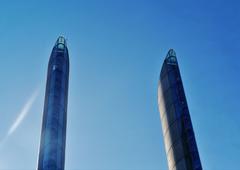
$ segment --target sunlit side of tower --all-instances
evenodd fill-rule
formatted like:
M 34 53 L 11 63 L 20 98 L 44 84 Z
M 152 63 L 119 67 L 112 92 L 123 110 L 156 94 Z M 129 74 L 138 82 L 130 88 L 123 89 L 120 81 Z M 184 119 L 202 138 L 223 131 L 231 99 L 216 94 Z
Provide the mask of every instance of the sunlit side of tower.
M 161 71 L 158 86 L 158 102 L 164 138 L 165 149 L 167 156 L 169 170 L 202 170 L 202 168 L 198 151 L 194 133 L 192 125 L 188 107 L 185 95 L 181 78 L 175 51 L 170 49 L 164 61 Z
M 46 86 L 44 107 L 42 125 L 41 138 L 39 154 L 38 163 L 38 169 L 41 170 L 63 170 L 65 162 L 65 152 L 66 134 L 67 114 L 68 92 L 69 70 L 69 59 L 68 50 L 66 45 L 66 41 L 63 37 L 59 37 L 56 42 L 55 46 L 53 48 L 48 65 L 47 81 Z

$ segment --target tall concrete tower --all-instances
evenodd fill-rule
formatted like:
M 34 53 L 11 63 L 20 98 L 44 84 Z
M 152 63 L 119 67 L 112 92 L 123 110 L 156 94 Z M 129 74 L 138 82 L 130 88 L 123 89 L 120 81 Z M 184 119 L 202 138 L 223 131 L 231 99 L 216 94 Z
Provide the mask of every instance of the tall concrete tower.
M 38 170 L 63 170 L 65 162 L 65 152 L 66 134 L 67 114 L 68 92 L 69 70 L 69 59 L 68 50 L 66 44 L 66 40 L 60 36 L 57 40 L 55 45 L 53 48 L 48 65 L 47 81 L 46 86 L 44 108 L 42 124 L 41 138 L 38 163 Z
M 163 133 L 164 137 L 165 149 L 167 156 L 169 170 L 202 170 L 202 168 L 200 160 L 194 133 L 192 125 L 188 107 L 185 95 L 181 78 L 175 51 L 170 49 L 164 61 L 161 71 L 159 80 L 158 93 L 158 101 Z

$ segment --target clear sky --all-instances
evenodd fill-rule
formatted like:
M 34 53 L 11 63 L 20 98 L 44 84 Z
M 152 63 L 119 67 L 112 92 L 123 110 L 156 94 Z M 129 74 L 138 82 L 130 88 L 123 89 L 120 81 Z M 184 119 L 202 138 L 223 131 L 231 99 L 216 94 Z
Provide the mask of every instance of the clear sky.
M 48 1 L 26 0 L 24 1 L 2 1 L 0 7 L 0 111 L 0 169 L 35 169 L 37 164 L 47 68 L 48 60 L 53 46 L 58 36 L 62 35 L 67 38 L 70 57 L 70 78 L 66 156 L 66 169 L 87 170 L 167 170 L 167 162 L 163 142 L 161 126 L 157 103 L 157 86 L 160 69 L 168 49 L 172 48 L 176 51 L 201 159 L 203 168 L 207 170 L 235 170 L 239 168 L 240 156 L 240 118 L 239 109 L 240 83 L 239 79 L 240 67 L 239 51 L 240 47 L 240 1 L 205 0 L 197 1 L 124 0 Z

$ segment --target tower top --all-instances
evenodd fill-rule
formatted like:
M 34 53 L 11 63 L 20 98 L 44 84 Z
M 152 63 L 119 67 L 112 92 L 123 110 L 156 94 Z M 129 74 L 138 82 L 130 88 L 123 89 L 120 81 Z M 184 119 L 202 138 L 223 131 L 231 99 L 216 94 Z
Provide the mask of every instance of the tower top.
M 55 44 L 55 46 L 56 46 L 61 49 L 65 49 L 63 48 L 67 45 L 66 40 L 63 36 L 59 36 Z
M 168 64 L 172 64 L 176 65 L 177 63 L 176 52 L 172 49 L 170 49 L 167 54 L 165 60 L 166 60 Z
M 176 52 L 172 49 L 170 49 L 167 54 L 166 58 L 172 57 L 176 57 Z

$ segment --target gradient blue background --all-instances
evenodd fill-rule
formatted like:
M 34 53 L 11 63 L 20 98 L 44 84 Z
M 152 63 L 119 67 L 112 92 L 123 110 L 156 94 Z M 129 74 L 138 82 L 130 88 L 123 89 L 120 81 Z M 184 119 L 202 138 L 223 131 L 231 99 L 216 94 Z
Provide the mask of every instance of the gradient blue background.
M 15 131 L 0 145 L 0 169 L 35 169 L 37 164 L 38 150 L 39 146 L 45 87 L 48 60 L 53 46 L 58 36 L 63 35 L 67 37 L 71 64 L 70 73 L 66 159 L 66 169 L 97 170 L 166 170 L 167 166 L 157 102 L 157 86 L 160 69 L 165 56 L 169 48 L 174 48 L 177 54 L 196 138 L 203 168 L 207 170 L 234 170 L 239 169 L 240 156 L 240 120 L 239 109 L 240 83 L 239 79 L 240 61 L 239 57 L 240 39 L 240 22 L 239 1 L 204 0 L 200 1 L 115 0 L 109 1 L 98 0 L 82 1 L 27 1 L 2 1 L 0 7 L 0 110 L 0 139 L 4 139 L 8 130 L 14 122 L 25 103 L 36 89 L 40 88 L 40 94 L 30 109 L 28 114 Z

